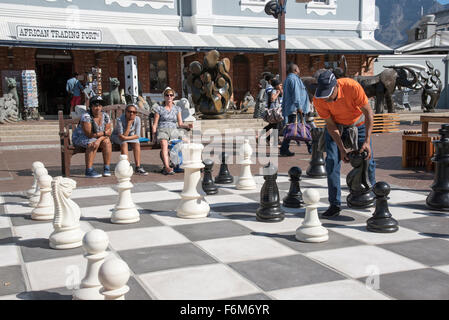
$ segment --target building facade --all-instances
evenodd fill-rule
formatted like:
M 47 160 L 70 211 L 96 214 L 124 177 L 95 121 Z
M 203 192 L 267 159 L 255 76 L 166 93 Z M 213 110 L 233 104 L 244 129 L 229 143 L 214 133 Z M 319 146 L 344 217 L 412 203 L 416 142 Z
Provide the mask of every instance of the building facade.
M 277 20 L 263 12 L 266 0 L 38 0 L 0 0 L 0 69 L 2 77 L 16 75 L 23 70 L 36 70 L 39 95 L 39 112 L 46 114 L 56 114 L 57 106 L 66 97 L 65 83 L 74 71 L 85 76 L 95 67 L 102 70 L 102 92 L 109 91 L 109 77 L 117 77 L 124 87 L 124 57 L 131 54 L 137 57 L 140 91 L 145 95 L 158 94 L 167 86 L 174 88 L 178 95 L 182 95 L 183 70 L 194 60 L 202 61 L 204 53 L 212 49 L 216 49 L 231 60 L 231 74 L 235 88 L 234 97 L 237 103 L 247 91 L 256 96 L 261 75 L 263 71 L 278 72 Z M 297 63 L 300 67 L 302 75 L 309 76 L 320 68 L 335 65 L 344 53 L 348 63 L 348 75 L 368 75 L 373 73 L 373 60 L 380 54 L 390 54 L 393 50 L 374 40 L 374 32 L 378 27 L 378 11 L 373 0 L 323 0 L 317 1 L 289 0 L 286 7 L 286 39 L 287 61 Z M 0 94 L 5 91 L 3 84 Z

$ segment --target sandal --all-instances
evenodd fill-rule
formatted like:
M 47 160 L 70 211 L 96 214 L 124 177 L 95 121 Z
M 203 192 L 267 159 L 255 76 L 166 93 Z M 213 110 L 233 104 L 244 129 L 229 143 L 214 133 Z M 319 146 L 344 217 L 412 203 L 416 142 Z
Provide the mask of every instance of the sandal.
M 174 171 L 172 168 L 169 172 L 166 168 L 163 168 L 161 172 L 162 174 L 167 175 L 174 175 Z

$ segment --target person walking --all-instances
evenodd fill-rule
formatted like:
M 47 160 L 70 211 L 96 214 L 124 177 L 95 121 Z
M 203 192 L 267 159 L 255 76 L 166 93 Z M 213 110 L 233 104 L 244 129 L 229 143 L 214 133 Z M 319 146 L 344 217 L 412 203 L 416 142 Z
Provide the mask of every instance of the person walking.
M 276 108 L 281 106 L 283 93 L 282 84 L 276 79 L 272 79 L 266 89 L 267 103 L 267 110 L 271 109 Z M 280 129 L 280 123 L 270 123 L 263 128 L 267 132 L 272 129 Z M 266 139 L 267 145 L 269 145 L 271 136 L 272 135 L 267 133 Z
M 364 90 L 358 82 L 349 78 L 341 78 L 337 80 L 332 71 L 328 70 L 319 75 L 318 83 L 313 102 L 315 109 L 321 118 L 325 120 L 327 130 L 325 132 L 326 168 L 327 175 L 329 208 L 322 215 L 322 217 L 333 217 L 338 216 L 341 210 L 341 193 L 340 178 L 341 160 L 348 164 L 349 160 L 346 149 L 362 152 L 366 151 L 367 155 L 365 159 L 369 159 L 368 176 L 371 184 L 375 185 L 375 163 L 373 157 L 373 153 L 371 136 L 373 125 L 373 113 Z
M 74 111 L 74 107 L 81 104 L 81 92 L 82 92 L 84 88 L 80 81 L 78 80 L 78 76 L 79 74 L 75 72 L 72 77 L 67 81 L 66 86 L 66 90 L 71 97 L 70 102 L 70 114 Z
M 310 108 L 309 100 L 306 88 L 299 76 L 300 72 L 299 67 L 295 64 L 290 64 L 287 71 L 288 75 L 284 83 L 283 88 L 282 111 L 284 119 L 284 125 L 288 123 L 295 123 L 298 115 L 302 117 L 309 112 Z M 294 153 L 289 151 L 290 139 L 283 138 L 280 150 L 280 156 L 294 156 Z

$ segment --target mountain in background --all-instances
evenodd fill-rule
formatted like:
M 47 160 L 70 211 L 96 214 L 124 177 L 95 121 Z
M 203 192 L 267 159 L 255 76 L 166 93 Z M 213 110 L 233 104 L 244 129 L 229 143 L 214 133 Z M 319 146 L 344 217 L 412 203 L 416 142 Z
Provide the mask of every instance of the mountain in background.
M 380 19 L 379 28 L 375 33 L 375 39 L 392 48 L 396 48 L 407 43 L 407 32 L 421 17 L 421 8 L 423 8 L 424 15 L 433 13 L 440 10 L 449 9 L 449 5 L 443 5 L 434 0 L 376 0 L 376 5 L 379 9 Z

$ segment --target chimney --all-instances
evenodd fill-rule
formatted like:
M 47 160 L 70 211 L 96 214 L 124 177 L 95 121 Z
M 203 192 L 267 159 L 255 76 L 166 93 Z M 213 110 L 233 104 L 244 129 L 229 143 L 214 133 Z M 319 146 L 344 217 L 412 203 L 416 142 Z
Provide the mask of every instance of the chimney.
M 423 35 L 425 39 L 427 39 L 433 36 L 436 32 L 437 21 L 436 23 L 435 20 L 435 15 L 431 14 L 432 15 L 427 15 L 422 18 L 422 22 L 420 26 L 421 27 L 423 31 Z

